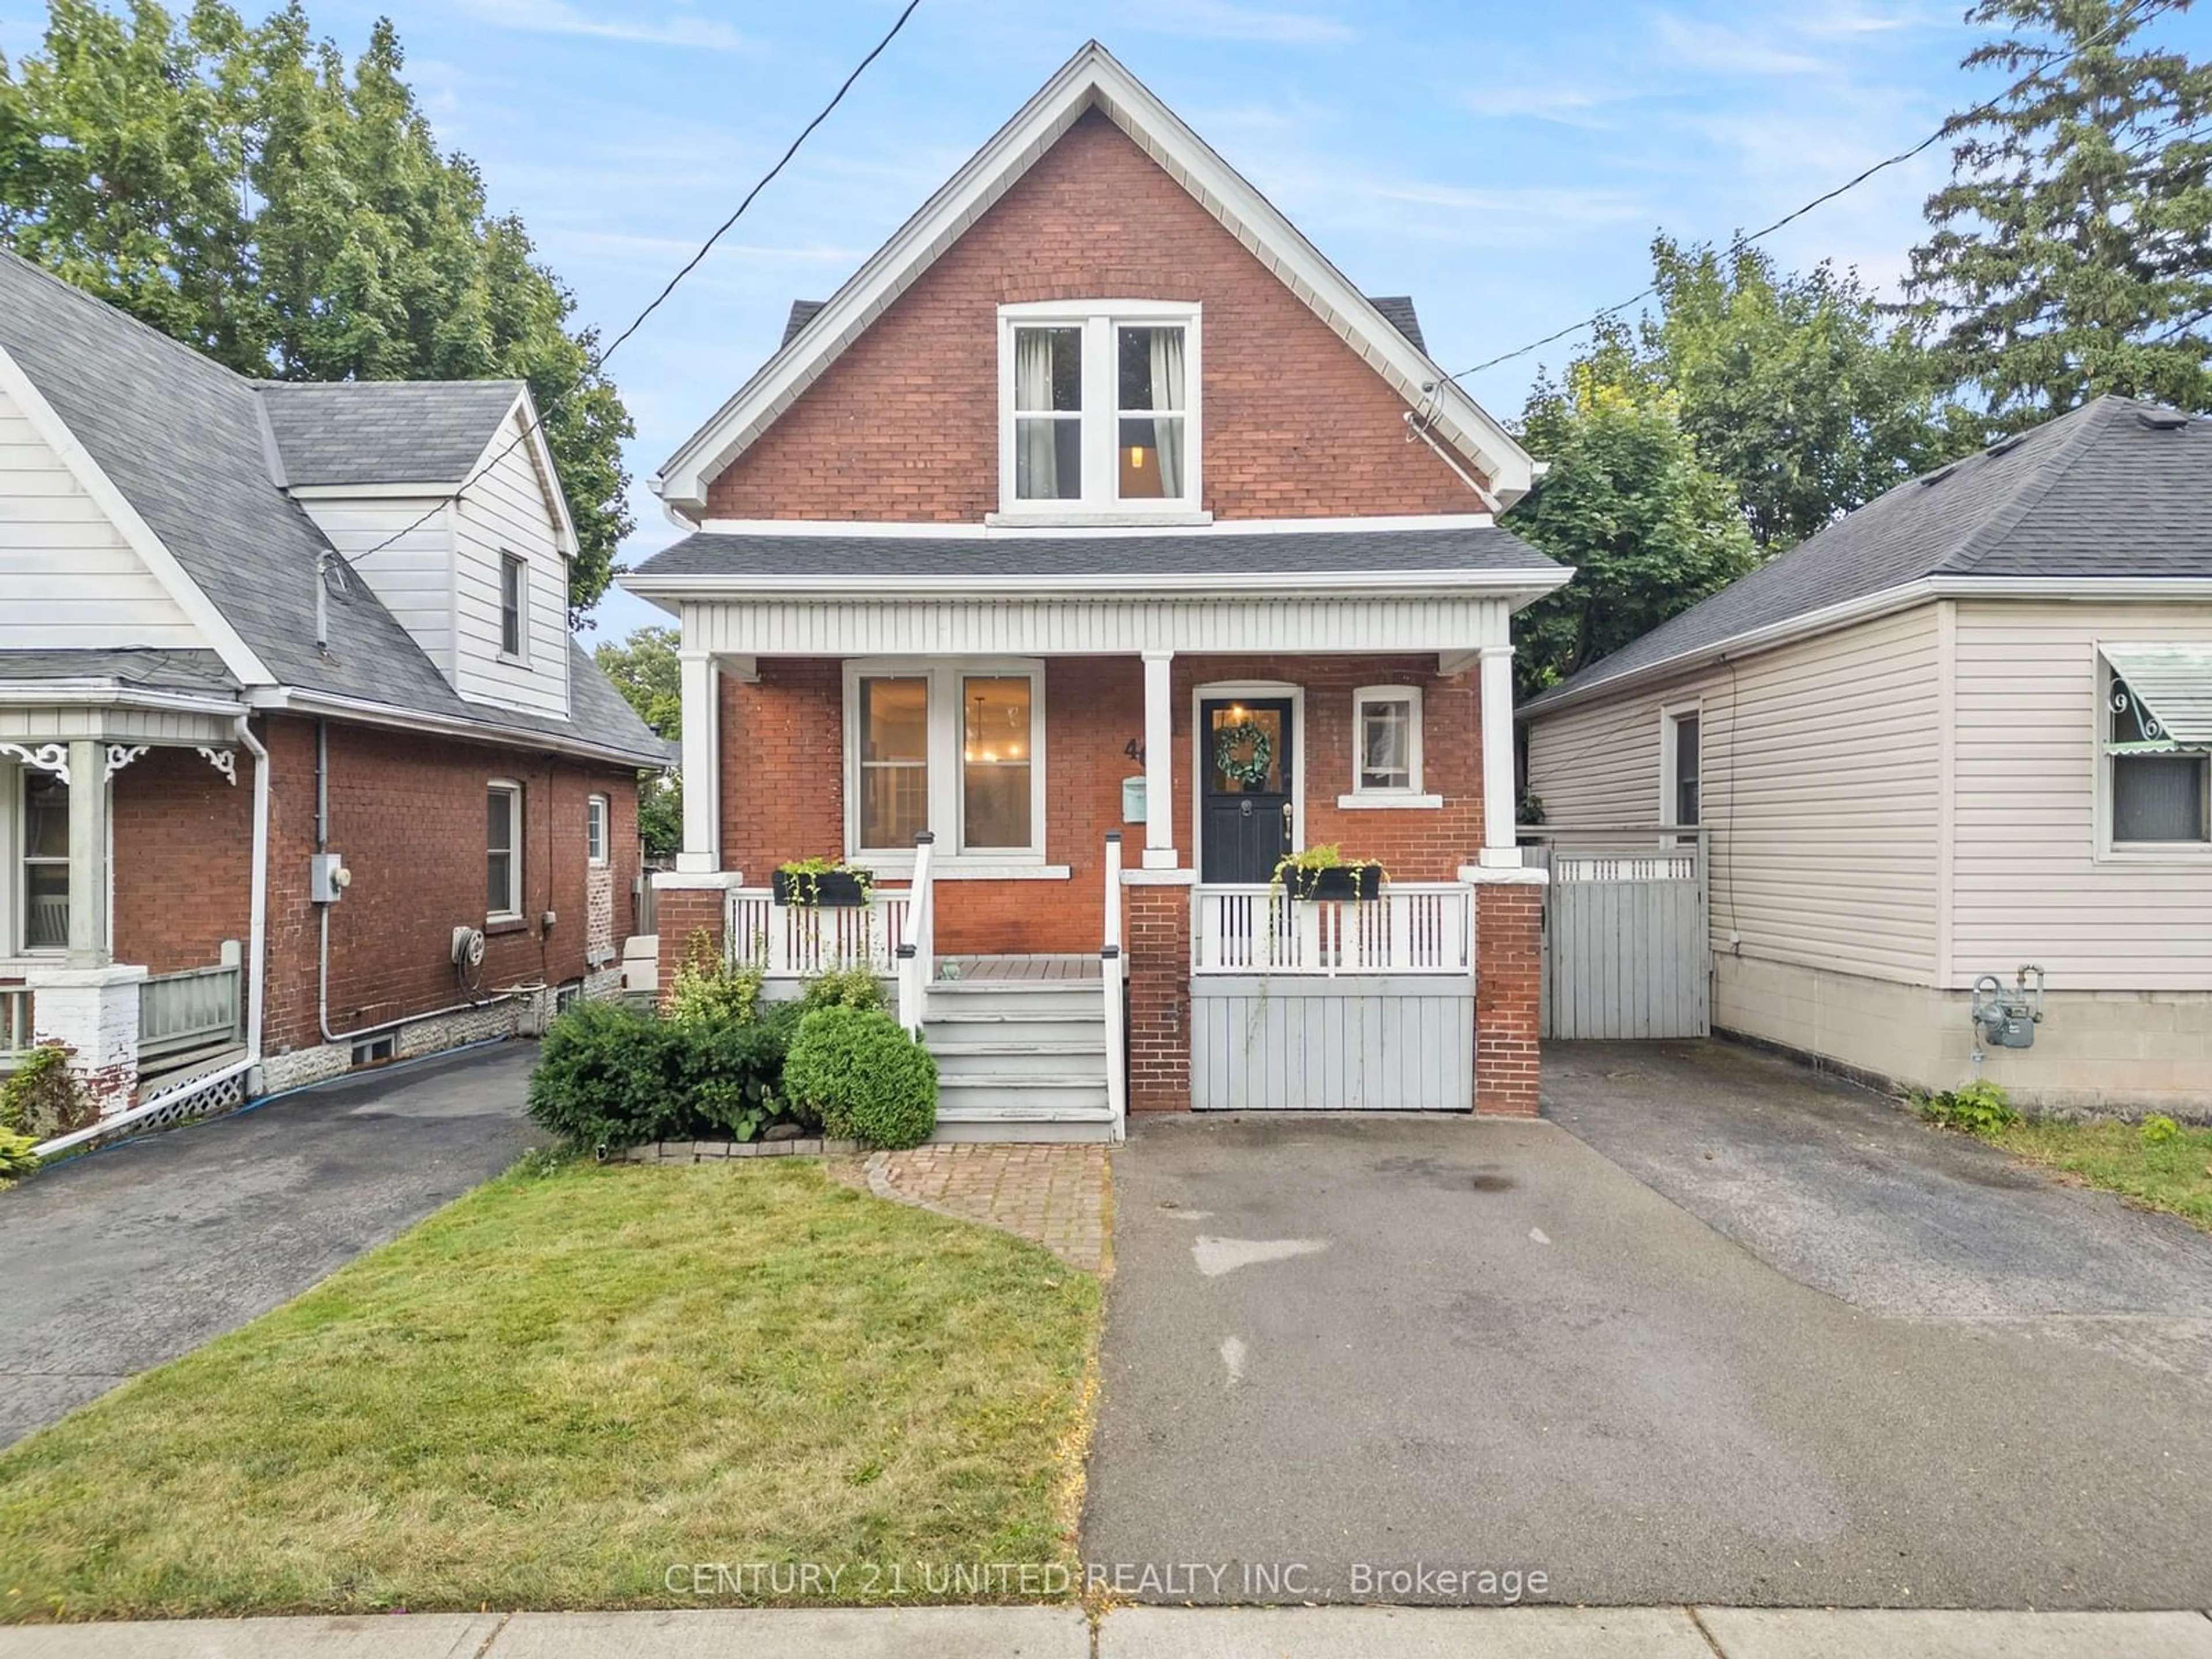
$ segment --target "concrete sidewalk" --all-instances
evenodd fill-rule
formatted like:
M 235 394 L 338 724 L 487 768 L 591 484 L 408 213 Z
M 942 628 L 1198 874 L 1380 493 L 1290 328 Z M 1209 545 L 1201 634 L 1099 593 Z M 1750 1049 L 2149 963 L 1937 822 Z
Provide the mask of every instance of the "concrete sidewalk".
M 1873 1610 L 1804 1611 L 1689 1607 L 1617 1609 L 1530 1607 L 1486 1608 L 1118 1608 L 1096 1626 L 1076 1608 L 924 1608 L 422 1615 L 0 1628 L 1 1659 L 2212 1659 L 2212 1616 L 2195 1612 L 2053 1613 Z

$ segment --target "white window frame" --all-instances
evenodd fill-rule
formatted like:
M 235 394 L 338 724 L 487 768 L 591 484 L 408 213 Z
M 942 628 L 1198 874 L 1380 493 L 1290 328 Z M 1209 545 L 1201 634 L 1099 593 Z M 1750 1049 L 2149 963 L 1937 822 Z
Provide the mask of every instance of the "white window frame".
M 999 307 L 999 512 L 987 516 L 987 524 L 1206 524 L 1212 516 L 1203 509 L 1203 380 L 1201 306 L 1198 301 L 1103 300 L 1012 303 Z M 1185 334 L 1184 494 L 1176 499 L 1123 500 L 1116 495 L 1119 385 L 1115 331 L 1120 325 L 1180 325 Z M 1024 501 L 1016 497 L 1014 383 L 1016 328 L 1071 326 L 1083 330 L 1082 496 L 1066 501 Z
M 586 798 L 586 862 L 592 867 L 604 867 L 608 864 L 611 842 L 611 799 L 605 794 L 592 793 Z
M 526 664 L 529 658 L 530 611 L 530 562 L 525 556 L 504 550 L 500 555 L 499 592 L 500 635 L 498 654 L 501 661 L 516 664 Z M 511 568 L 515 574 L 515 647 L 508 650 L 506 637 L 507 604 L 506 599 L 506 576 Z
M 1425 792 L 1424 696 L 1421 686 L 1389 684 L 1362 687 L 1353 692 L 1351 705 L 1350 763 L 1351 791 L 1338 799 L 1338 807 L 1346 810 L 1392 809 L 1434 810 L 1443 806 L 1442 796 Z M 1363 783 L 1364 713 L 1369 703 L 1396 702 L 1407 705 L 1409 730 L 1408 784 L 1401 787 L 1371 786 Z
M 525 884 L 524 870 L 526 832 L 524 811 L 525 792 L 520 781 L 501 778 L 488 780 L 485 796 L 505 795 L 510 800 L 510 836 L 508 890 L 511 908 L 502 909 L 488 907 L 486 918 L 489 924 L 521 921 Z M 487 875 L 493 850 L 489 846 L 487 834 Z
M 2111 732 L 2114 682 L 2124 678 L 2115 673 L 2100 641 L 2094 651 L 2092 759 L 2095 862 L 2124 865 L 2154 864 L 2198 866 L 2212 862 L 2212 840 L 2180 842 L 2118 842 L 2114 839 L 2113 770 Z M 2212 831 L 2212 802 L 2207 802 L 2207 829 Z M 2141 645 L 2148 641 L 2130 640 L 2114 643 Z M 2212 763 L 2208 763 L 2207 774 L 2212 774 Z
M 7 954 L 26 961 L 51 961 L 66 955 L 67 945 L 33 947 L 27 941 L 30 918 L 27 902 L 28 869 L 33 861 L 28 854 L 27 790 L 31 778 L 42 774 L 42 769 L 22 764 L 7 769 L 9 800 L 4 825 L 4 846 L 7 891 L 0 908 L 7 926 L 0 939 Z M 67 883 L 69 903 L 73 907 L 78 901 L 73 880 Z M 72 860 L 66 853 L 60 861 L 66 873 L 73 875 Z M 58 861 L 43 857 L 36 861 L 43 864 Z
M 1660 714 L 1660 756 L 1657 822 L 1660 825 L 1688 828 L 1704 828 L 1706 801 L 1706 761 L 1711 749 L 1705 740 L 1706 729 L 1701 701 L 1662 706 Z M 1696 720 L 1698 731 L 1698 759 L 1699 824 L 1693 826 L 1676 826 L 1677 795 L 1677 769 L 1680 723 L 1686 720 Z
M 1065 880 L 1070 866 L 1046 864 L 1047 733 L 1046 665 L 1041 658 L 848 658 L 843 665 L 843 790 L 845 803 L 845 850 L 848 861 L 890 875 L 911 871 L 915 848 L 861 846 L 860 683 L 866 678 L 917 678 L 927 680 L 928 827 L 936 836 L 932 870 L 946 879 L 1035 877 Z M 963 683 L 968 678 L 1026 678 L 1030 684 L 1031 723 L 1030 753 L 1032 845 L 1026 848 L 965 849 L 963 765 Z

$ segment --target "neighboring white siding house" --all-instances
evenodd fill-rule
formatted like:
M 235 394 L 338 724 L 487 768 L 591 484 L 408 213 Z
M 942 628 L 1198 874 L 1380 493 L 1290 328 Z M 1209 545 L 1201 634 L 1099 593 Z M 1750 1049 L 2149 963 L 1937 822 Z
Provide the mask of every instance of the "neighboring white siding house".
M 2212 738 L 2184 732 L 2164 739 L 2201 798 L 2175 820 L 2192 838 L 2154 845 L 2113 839 L 2112 651 L 2160 647 L 2191 700 L 2212 700 L 2212 425 L 2109 398 L 1948 471 L 1905 485 L 1525 708 L 1528 789 L 1550 829 L 1673 823 L 1662 785 L 1671 720 L 1698 717 L 1699 822 L 1709 836 L 1713 1025 L 1900 1084 L 1944 1088 L 1986 1075 L 2035 1106 L 2212 1113 L 2212 799 L 2204 799 Z M 1977 1048 L 1968 1008 L 1978 975 L 2011 981 L 2029 963 L 2045 970 L 2047 1013 L 2031 1049 Z
M 19 403 L 0 386 L 0 650 L 94 649 L 138 647 L 177 649 L 204 647 L 208 642 L 160 580 L 52 447 L 40 435 Z

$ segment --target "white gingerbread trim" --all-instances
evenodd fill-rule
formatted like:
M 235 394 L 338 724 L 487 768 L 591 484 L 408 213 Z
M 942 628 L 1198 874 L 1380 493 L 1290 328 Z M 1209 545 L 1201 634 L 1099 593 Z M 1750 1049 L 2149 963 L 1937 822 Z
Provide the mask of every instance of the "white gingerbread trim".
M 235 787 L 238 781 L 236 771 L 236 752 L 234 749 L 216 747 L 209 745 L 197 745 L 197 752 L 220 773 L 232 787 Z
M 148 752 L 149 745 L 130 745 L 111 743 L 105 745 L 106 761 L 106 779 L 112 781 L 118 773 Z
M 70 782 L 67 744 L 51 742 L 33 748 L 9 742 L 0 742 L 0 752 L 15 756 L 22 764 L 53 774 L 65 785 Z

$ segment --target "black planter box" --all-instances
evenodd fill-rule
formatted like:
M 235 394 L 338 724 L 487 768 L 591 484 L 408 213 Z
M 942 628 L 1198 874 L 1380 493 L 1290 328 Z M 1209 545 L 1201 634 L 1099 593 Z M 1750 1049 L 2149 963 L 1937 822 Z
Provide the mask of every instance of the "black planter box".
M 1358 866 L 1346 866 L 1311 870 L 1291 869 L 1285 872 L 1285 884 L 1293 898 L 1303 901 L 1370 901 L 1378 897 L 1382 872 L 1381 866 L 1372 863 Z
M 778 870 L 773 876 L 773 900 L 779 906 L 799 905 L 837 908 L 860 908 L 868 902 L 868 890 L 858 871 L 840 870 L 815 873 L 795 873 Z

